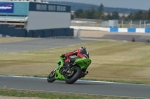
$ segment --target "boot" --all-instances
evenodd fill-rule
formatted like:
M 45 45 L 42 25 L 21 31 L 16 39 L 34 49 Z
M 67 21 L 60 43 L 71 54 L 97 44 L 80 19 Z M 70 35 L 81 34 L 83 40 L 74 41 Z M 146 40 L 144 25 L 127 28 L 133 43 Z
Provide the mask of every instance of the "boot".
M 62 73 L 70 73 L 69 70 L 70 67 L 70 63 L 68 62 L 66 62 L 63 70 Z
M 88 72 L 89 71 L 85 71 L 84 74 L 83 72 L 81 77 L 85 77 L 86 74 L 87 76 Z

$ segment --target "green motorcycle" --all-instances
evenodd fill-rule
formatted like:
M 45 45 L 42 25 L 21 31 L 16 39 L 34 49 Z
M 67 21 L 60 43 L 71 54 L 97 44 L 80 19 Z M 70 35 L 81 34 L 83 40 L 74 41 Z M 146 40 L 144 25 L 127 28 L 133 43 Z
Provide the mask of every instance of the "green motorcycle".
M 65 72 L 63 72 L 65 68 L 66 69 L 64 66 L 64 60 L 61 56 L 59 59 L 57 68 L 50 73 L 47 78 L 47 81 L 50 83 L 54 82 L 56 80 L 60 80 L 64 81 L 68 84 L 72 84 L 74 83 L 79 79 L 85 77 L 86 74 L 88 74 L 88 71 L 86 71 L 88 67 L 91 63 L 92 62 L 91 59 L 87 58 L 84 58 L 86 59 L 76 57 L 74 58 L 70 58 L 71 67 L 68 69 L 67 68 L 67 72 L 63 73 Z

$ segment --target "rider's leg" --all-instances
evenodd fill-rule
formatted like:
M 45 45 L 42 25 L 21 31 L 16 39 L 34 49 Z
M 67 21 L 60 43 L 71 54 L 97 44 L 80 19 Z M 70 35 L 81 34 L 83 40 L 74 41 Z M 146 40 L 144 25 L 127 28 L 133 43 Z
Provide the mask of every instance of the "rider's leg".
M 70 67 L 70 58 L 68 57 L 66 57 L 65 62 L 64 66 L 65 64 L 65 67 Z
M 68 57 L 67 56 L 64 64 L 65 70 L 64 68 L 63 72 L 67 72 L 67 71 L 70 67 L 71 66 L 70 62 L 70 58 Z

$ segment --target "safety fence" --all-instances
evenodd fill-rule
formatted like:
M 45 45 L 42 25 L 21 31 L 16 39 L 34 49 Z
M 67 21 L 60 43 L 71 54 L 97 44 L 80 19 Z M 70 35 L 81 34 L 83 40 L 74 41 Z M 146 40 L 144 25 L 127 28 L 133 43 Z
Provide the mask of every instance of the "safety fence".
M 69 27 L 77 30 L 79 29 L 84 30 L 97 30 L 111 32 L 121 32 L 134 33 L 150 33 L 150 28 L 109 28 L 99 27 L 95 27 L 81 26 L 71 26 Z

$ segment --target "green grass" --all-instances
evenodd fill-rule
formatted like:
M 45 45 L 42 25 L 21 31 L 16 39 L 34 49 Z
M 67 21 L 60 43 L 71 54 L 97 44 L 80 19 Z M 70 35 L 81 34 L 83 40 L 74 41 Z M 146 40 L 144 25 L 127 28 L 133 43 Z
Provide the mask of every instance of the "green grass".
M 107 81 L 122 82 L 141 84 L 150 84 L 150 54 L 150 44 L 146 43 L 134 42 L 112 41 L 108 41 L 104 40 L 106 41 L 99 41 L 86 44 L 80 44 L 82 45 L 64 47 L 55 49 L 51 49 L 35 51 L 16 53 L 0 54 L 0 74 L 8 74 L 28 76 L 37 76 L 46 77 L 52 70 L 56 68 L 56 64 L 60 55 L 69 51 L 73 51 L 81 46 L 85 46 L 88 50 L 90 54 L 90 58 L 92 59 L 92 63 L 88 69 L 89 73 L 84 79 L 90 79 Z
M 82 94 L 73 94 L 63 93 L 49 92 L 33 91 L 18 90 L 8 89 L 0 89 L 0 96 L 4 96 L 17 97 L 36 97 L 42 99 L 141 99 L 139 98 L 134 98 L 122 97 L 106 96 L 89 95 L 85 94 L 84 95 Z

